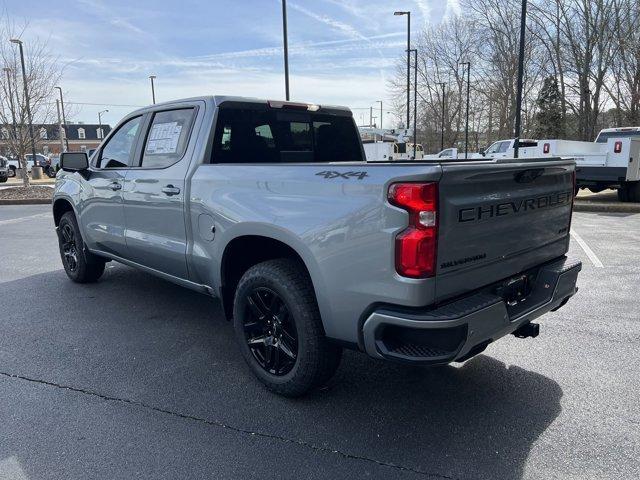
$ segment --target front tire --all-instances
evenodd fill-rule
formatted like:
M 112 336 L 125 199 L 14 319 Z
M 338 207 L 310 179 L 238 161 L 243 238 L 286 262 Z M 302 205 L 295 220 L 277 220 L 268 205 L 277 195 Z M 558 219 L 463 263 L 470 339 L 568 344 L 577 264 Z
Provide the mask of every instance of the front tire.
M 67 276 L 73 281 L 77 283 L 92 283 L 97 281 L 103 274 L 105 267 L 105 260 L 92 254 L 86 250 L 75 216 L 73 212 L 66 212 L 61 218 L 58 227 L 58 236 L 61 259 Z
M 16 176 L 16 168 L 14 166 L 10 166 L 8 172 L 8 177 L 10 177 L 12 178 Z
M 0 177 L 0 183 L 4 183 L 8 181 L 8 177 Z
M 251 370 L 268 389 L 283 396 L 292 397 L 300 396 L 327 382 L 337 370 L 343 350 L 329 341 L 324 334 L 313 287 L 307 272 L 299 263 L 289 259 L 275 259 L 252 266 L 242 277 L 235 292 L 234 305 L 234 328 L 241 352 Z

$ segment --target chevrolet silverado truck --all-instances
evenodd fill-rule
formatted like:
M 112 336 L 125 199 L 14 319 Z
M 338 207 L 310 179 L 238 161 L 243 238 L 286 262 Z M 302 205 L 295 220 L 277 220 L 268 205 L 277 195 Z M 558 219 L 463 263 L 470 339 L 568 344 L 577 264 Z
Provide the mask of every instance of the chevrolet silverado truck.
M 533 320 L 564 305 L 575 292 L 580 263 L 567 259 L 575 177 L 575 162 L 553 158 L 538 160 L 424 161 L 367 163 L 353 116 L 347 108 L 234 97 L 210 96 L 154 105 L 129 114 L 108 136 L 89 161 L 85 153 L 63 153 L 53 200 L 53 214 L 63 266 L 70 280 L 81 283 L 98 281 L 108 261 L 116 261 L 219 299 L 225 314 L 232 322 L 239 348 L 250 369 L 269 389 L 285 396 L 299 396 L 328 381 L 337 369 L 344 347 L 361 351 L 374 358 L 419 365 L 437 365 L 466 361 L 506 334 L 534 338 L 540 328 Z

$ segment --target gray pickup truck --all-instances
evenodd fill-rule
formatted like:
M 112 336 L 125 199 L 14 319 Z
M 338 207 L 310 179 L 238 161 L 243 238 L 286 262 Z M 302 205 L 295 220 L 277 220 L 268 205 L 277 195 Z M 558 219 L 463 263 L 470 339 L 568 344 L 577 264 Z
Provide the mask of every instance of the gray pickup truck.
M 343 348 L 360 350 L 375 358 L 421 365 L 438 365 L 470 359 L 502 336 L 535 337 L 539 327 L 531 321 L 564 305 L 575 292 L 580 263 L 567 258 L 575 176 L 574 162 L 557 159 L 446 161 L 367 163 L 351 111 L 345 108 L 216 96 L 159 104 L 133 112 L 121 121 L 89 160 L 84 153 L 63 153 L 55 188 L 53 212 L 63 266 L 74 282 L 95 282 L 102 274 L 107 261 L 114 260 L 220 299 L 226 316 L 232 321 L 240 349 L 253 373 L 270 389 L 282 395 L 298 396 L 326 382 L 338 368 Z

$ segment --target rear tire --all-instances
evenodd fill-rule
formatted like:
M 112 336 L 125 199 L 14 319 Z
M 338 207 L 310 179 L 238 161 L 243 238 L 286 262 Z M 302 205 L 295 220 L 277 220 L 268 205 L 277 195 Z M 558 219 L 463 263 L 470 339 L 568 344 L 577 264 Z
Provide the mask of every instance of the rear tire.
M 4 183 L 8 181 L 8 177 L 0 177 L 0 183 Z
M 251 370 L 268 389 L 278 394 L 289 397 L 298 397 L 327 382 L 335 374 L 341 359 L 342 349 L 328 340 L 324 334 L 313 287 L 307 272 L 298 262 L 288 259 L 275 259 L 252 266 L 242 277 L 235 292 L 233 317 L 235 334 L 242 354 Z
M 73 281 L 77 283 L 92 283 L 97 281 L 103 274 L 105 267 L 105 260 L 87 251 L 83 241 L 82 236 L 73 212 L 66 212 L 61 218 L 58 227 L 58 236 L 61 259 L 67 276 Z
M 624 182 L 618 190 L 618 200 L 622 202 L 640 202 L 640 182 Z

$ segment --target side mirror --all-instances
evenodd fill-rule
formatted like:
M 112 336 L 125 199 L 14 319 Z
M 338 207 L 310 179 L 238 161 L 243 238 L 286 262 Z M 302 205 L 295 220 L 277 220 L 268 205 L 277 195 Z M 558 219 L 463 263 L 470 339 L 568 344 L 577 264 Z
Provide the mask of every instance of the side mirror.
M 486 151 L 483 149 L 479 151 L 479 154 L 483 156 L 487 155 L 486 154 Z
M 84 152 L 65 152 L 60 155 L 60 168 L 65 171 L 74 172 L 80 172 L 88 169 L 89 165 L 87 154 Z

